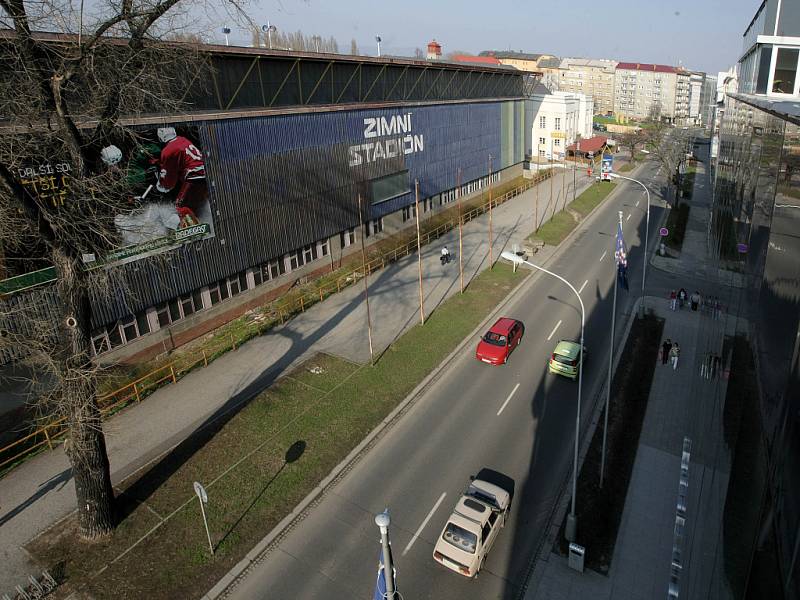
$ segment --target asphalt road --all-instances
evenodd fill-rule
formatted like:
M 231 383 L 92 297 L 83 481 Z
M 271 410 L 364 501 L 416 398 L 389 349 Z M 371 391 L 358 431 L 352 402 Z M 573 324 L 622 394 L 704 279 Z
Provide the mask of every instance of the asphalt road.
M 547 373 L 547 360 L 558 339 L 579 339 L 580 309 L 572 292 L 561 282 L 539 273 L 519 291 L 502 313 L 526 323 L 526 336 L 505 367 L 493 367 L 476 362 L 471 344 L 410 409 L 341 480 L 232 591 L 231 597 L 279 600 L 369 598 L 374 589 L 380 543 L 373 516 L 388 507 L 392 519 L 390 529 L 399 589 L 405 599 L 514 598 L 523 583 L 529 563 L 543 536 L 552 507 L 572 461 L 577 383 Z M 640 288 L 642 259 L 640 234 L 643 238 L 646 201 L 640 187 L 628 182 L 584 224 L 569 248 L 546 268 L 565 276 L 580 292 L 586 308 L 587 365 L 584 374 L 583 415 L 606 376 L 609 319 L 614 268 L 614 237 L 619 209 L 623 211 L 624 232 L 629 249 L 630 292 L 621 291 L 617 309 L 622 312 Z M 434 542 L 470 476 L 486 466 L 514 479 L 515 493 L 510 519 L 498 539 L 478 579 L 469 581 L 432 560 Z M 655 180 L 657 164 L 647 164 L 638 174 L 648 185 Z M 650 247 L 655 246 L 660 207 L 651 211 Z

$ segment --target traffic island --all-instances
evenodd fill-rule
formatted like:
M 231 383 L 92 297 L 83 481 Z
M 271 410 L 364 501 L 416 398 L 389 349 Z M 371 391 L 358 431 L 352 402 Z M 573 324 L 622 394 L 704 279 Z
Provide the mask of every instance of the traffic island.
M 584 566 L 604 575 L 608 575 L 634 464 L 658 355 L 664 321 L 648 313 L 643 319 L 634 320 L 613 379 L 609 415 L 604 485 L 600 487 L 600 472 L 605 409 L 602 413 L 578 477 L 576 514 L 578 522 L 576 543 L 585 548 Z M 553 551 L 567 557 L 569 545 L 565 538 L 566 515 Z

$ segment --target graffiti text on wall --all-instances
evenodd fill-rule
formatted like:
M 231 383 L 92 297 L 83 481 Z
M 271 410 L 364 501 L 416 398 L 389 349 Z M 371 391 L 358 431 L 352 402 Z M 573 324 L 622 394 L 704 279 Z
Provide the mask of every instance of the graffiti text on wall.
M 353 167 L 364 164 L 424 151 L 424 142 L 423 135 L 417 135 L 412 133 L 412 112 L 397 116 L 387 117 L 372 117 L 364 119 L 364 138 L 371 141 L 349 147 L 349 166 Z

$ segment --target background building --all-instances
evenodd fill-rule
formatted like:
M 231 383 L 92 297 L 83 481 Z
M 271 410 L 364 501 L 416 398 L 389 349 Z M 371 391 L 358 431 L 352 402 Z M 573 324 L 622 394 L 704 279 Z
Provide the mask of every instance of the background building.
M 729 307 L 738 335 L 746 339 L 748 353 L 752 358 L 752 394 L 755 405 L 746 422 L 755 442 L 746 459 L 745 488 L 751 492 L 745 500 L 756 509 L 723 533 L 724 539 L 736 538 L 751 546 L 748 572 L 742 574 L 747 581 L 771 584 L 759 597 L 800 598 L 800 360 L 800 198 L 800 91 L 797 80 L 800 22 L 800 2 L 764 0 L 744 33 L 744 48 L 736 70 L 719 74 L 717 84 L 724 99 L 717 113 L 719 139 L 708 247 L 715 249 L 718 277 L 732 282 L 739 278 L 739 301 Z
M 678 124 L 689 117 L 689 73 L 678 68 L 664 65 L 639 63 L 619 62 L 616 67 L 615 77 L 614 112 L 628 118 L 641 120 L 649 118 L 657 118 Z
M 742 53 L 738 63 L 739 92 L 747 94 L 762 94 L 779 97 L 796 97 L 800 91 L 800 80 L 797 73 L 800 50 L 800 7 L 798 3 L 778 0 L 764 0 L 744 33 Z
M 592 99 L 582 94 L 559 91 L 551 92 L 540 84 L 526 102 L 526 123 L 531 121 L 531 144 L 529 154 L 534 162 L 538 159 L 562 160 L 568 146 L 580 138 L 589 138 L 592 134 L 592 119 L 594 112 Z
M 615 77 L 616 62 L 611 60 L 574 58 L 563 58 L 560 63 L 559 67 L 558 90 L 577 93 L 592 97 L 594 101 L 594 109 L 596 113 L 606 114 L 614 111 Z
M 512 66 L 520 70 L 536 72 L 539 71 L 539 65 L 540 61 L 556 58 L 552 55 L 509 51 L 500 51 L 491 50 L 479 52 L 479 56 L 488 56 L 493 57 L 499 60 L 501 64 Z
M 689 93 L 688 114 L 689 120 L 692 125 L 700 125 L 702 114 L 702 96 L 705 74 L 700 72 L 694 72 L 690 74 L 689 83 Z

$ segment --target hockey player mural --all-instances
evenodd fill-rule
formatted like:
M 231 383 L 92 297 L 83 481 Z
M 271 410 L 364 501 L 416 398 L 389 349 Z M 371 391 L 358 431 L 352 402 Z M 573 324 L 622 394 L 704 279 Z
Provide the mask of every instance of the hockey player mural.
M 118 169 L 132 191 L 127 203 L 131 209 L 114 216 L 114 224 L 120 236 L 122 248 L 106 258 L 110 260 L 132 260 L 157 251 L 162 251 L 176 244 L 213 235 L 211 216 L 207 192 L 204 156 L 188 130 L 183 136 L 173 127 L 162 127 L 157 129 L 154 136 L 145 133 L 142 140 L 126 152 L 113 145 L 102 148 L 100 159 L 107 169 Z

